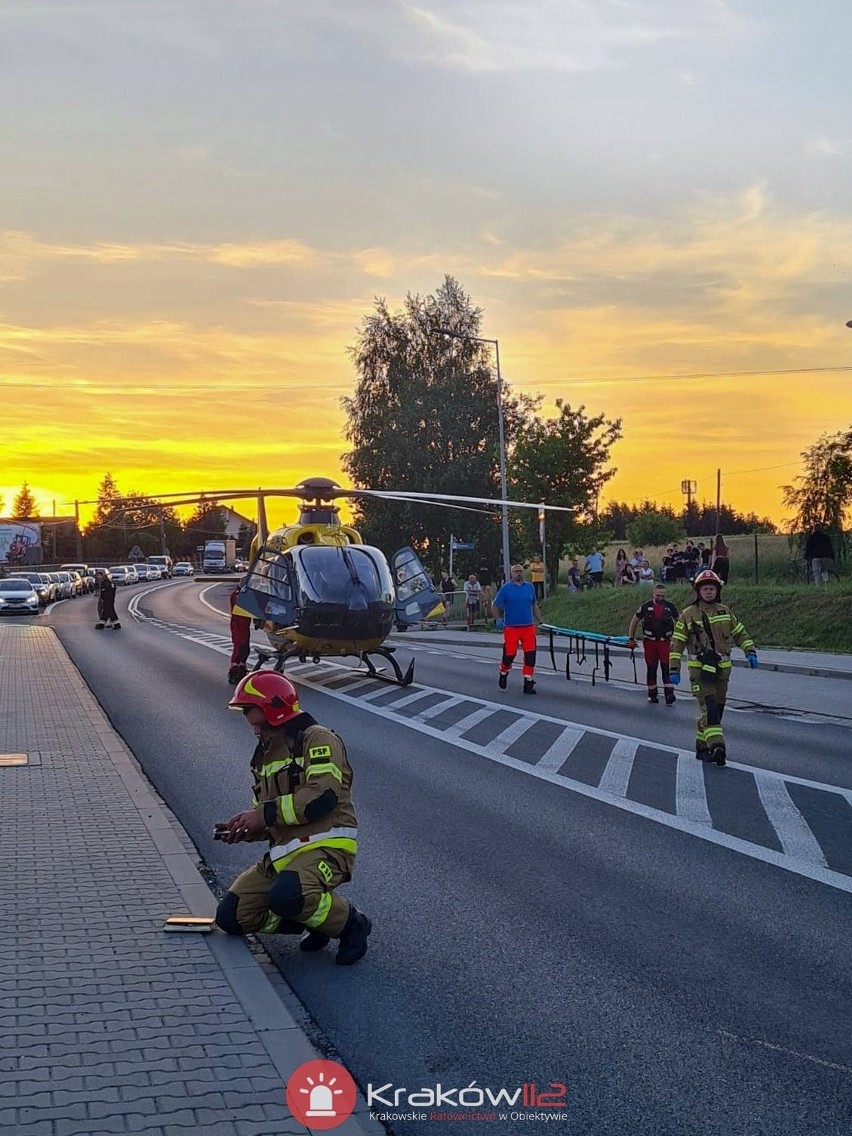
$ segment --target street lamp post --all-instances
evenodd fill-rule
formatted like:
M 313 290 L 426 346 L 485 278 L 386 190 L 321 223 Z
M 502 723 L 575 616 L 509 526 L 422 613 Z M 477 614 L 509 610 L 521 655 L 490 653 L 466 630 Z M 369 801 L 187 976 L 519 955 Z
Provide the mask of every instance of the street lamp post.
M 505 434 L 501 372 L 498 340 L 475 336 L 439 327 L 432 327 L 429 332 L 456 339 L 489 344 L 494 346 L 496 361 L 498 417 L 499 452 L 502 506 L 502 554 L 504 581 L 509 581 L 510 561 L 509 532 L 508 519 Z

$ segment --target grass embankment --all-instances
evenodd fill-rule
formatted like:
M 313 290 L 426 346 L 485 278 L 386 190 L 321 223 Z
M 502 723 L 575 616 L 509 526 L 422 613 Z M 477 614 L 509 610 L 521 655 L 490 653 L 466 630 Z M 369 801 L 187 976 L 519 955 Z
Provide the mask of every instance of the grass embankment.
M 724 590 L 723 600 L 743 623 L 758 645 L 823 651 L 852 652 L 852 583 L 843 582 L 829 587 L 769 585 L 732 585 Z M 632 615 L 641 602 L 650 597 L 651 588 L 639 586 L 601 589 L 579 593 L 569 593 L 561 585 L 557 594 L 543 603 L 542 613 L 546 622 L 559 626 L 610 634 L 625 635 Z M 668 587 L 668 597 L 680 610 L 692 600 L 693 589 L 680 585 Z

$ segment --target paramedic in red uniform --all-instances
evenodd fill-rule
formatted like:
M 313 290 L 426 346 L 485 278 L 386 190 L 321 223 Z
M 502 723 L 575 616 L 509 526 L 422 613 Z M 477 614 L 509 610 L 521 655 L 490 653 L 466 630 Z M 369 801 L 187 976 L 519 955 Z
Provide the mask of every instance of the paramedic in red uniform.
M 671 641 L 679 611 L 666 597 L 665 585 L 659 584 L 654 587 L 651 599 L 640 605 L 631 619 L 628 631 L 628 647 L 633 650 L 637 645 L 634 637 L 639 623 L 643 626 L 643 650 L 646 663 L 648 699 L 652 703 L 658 703 L 657 669 L 660 665 L 666 704 L 671 705 L 675 702 L 674 688 L 670 680 L 669 668 Z

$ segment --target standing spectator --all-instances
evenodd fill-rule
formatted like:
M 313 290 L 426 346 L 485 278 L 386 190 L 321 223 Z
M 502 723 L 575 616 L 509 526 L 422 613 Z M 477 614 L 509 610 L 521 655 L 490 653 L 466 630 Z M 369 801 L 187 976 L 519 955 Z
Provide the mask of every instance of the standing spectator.
M 699 541 L 698 546 L 701 564 L 702 569 L 709 568 L 711 556 L 711 549 L 707 546 L 705 546 L 704 542 Z
M 715 539 L 713 554 L 711 565 L 712 570 L 719 577 L 723 584 L 727 584 L 730 567 L 730 551 L 721 535 L 717 535 Z
M 637 582 L 640 584 L 654 584 L 655 579 L 653 570 L 650 566 L 649 562 L 646 558 L 639 570 Z
M 465 594 L 466 604 L 466 613 L 467 627 L 469 631 L 473 631 L 475 622 L 480 612 L 480 605 L 482 589 L 476 575 L 472 572 L 468 579 L 464 584 L 463 589 Z
M 653 598 L 642 603 L 632 617 L 628 630 L 628 647 L 632 650 L 636 648 L 635 634 L 639 624 L 643 626 L 643 651 L 646 663 L 646 675 L 648 698 L 651 703 L 658 703 L 657 669 L 659 664 L 661 671 L 666 705 L 675 703 L 674 688 L 670 681 L 669 666 L 671 641 L 678 615 L 677 609 L 666 597 L 665 584 L 656 584 L 653 590 Z
M 545 566 L 540 554 L 536 553 L 530 565 L 531 578 L 537 602 L 543 601 L 544 597 Z
M 452 608 L 453 599 L 453 595 L 456 589 L 454 581 L 446 571 L 442 571 L 440 587 L 444 603 L 444 614 L 441 622 L 446 626 L 448 615 Z
M 534 671 L 536 659 L 536 631 L 541 618 L 533 586 L 523 579 L 523 569 L 521 565 L 513 565 L 510 570 L 510 581 L 501 587 L 494 598 L 493 605 L 498 629 L 503 630 L 504 639 L 503 654 L 499 669 L 498 686 L 506 690 L 508 676 L 513 664 L 519 644 L 523 652 L 523 694 L 535 695 Z
M 805 546 L 805 557 L 814 583 L 827 585 L 829 581 L 829 568 L 833 565 L 834 557 L 834 552 L 831 540 L 822 525 L 816 523 L 808 537 Z
M 623 586 L 625 582 L 625 570 L 629 567 L 625 549 L 619 549 L 616 556 L 614 572 L 614 583 L 616 587 Z
M 596 546 L 592 546 L 590 553 L 586 555 L 585 562 L 585 568 L 592 582 L 592 587 L 600 587 L 603 579 L 603 575 L 604 555 L 597 550 Z
M 674 581 L 673 566 L 673 547 L 668 547 L 662 561 L 661 580 L 665 583 L 670 583 Z
M 567 584 L 569 592 L 578 592 L 582 591 L 582 579 L 577 558 L 574 558 L 570 567 L 567 573 Z
M 692 540 L 687 540 L 684 553 L 685 571 L 686 579 L 691 583 L 694 579 L 698 570 L 700 555 Z

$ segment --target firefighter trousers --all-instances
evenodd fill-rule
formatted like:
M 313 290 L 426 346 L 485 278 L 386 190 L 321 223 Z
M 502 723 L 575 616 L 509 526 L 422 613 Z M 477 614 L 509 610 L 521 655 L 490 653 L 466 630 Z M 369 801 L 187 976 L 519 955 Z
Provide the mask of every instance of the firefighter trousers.
M 347 900 L 335 894 L 334 889 L 351 879 L 355 856 L 339 850 L 314 846 L 298 854 L 281 872 L 276 872 L 267 857 L 238 876 L 217 908 L 216 924 L 229 934 L 267 933 L 298 934 L 307 929 L 322 931 L 331 938 L 339 937 L 348 919 L 350 906 Z
M 658 697 L 657 675 L 658 663 L 661 670 L 663 685 L 666 691 L 673 691 L 669 673 L 670 641 L 666 640 L 654 640 L 646 638 L 643 641 L 643 651 L 646 664 L 646 678 L 649 697 Z
M 697 751 L 710 750 L 717 746 L 726 746 L 721 723 L 726 701 L 731 664 L 724 662 L 711 673 L 705 670 L 700 663 L 689 663 L 688 667 L 692 693 L 698 703 L 698 711 L 696 735 L 696 747 Z
M 522 626 L 505 627 L 503 633 L 504 644 L 503 655 L 499 670 L 501 674 L 509 674 L 516 656 L 518 646 L 522 648 L 524 661 L 522 667 L 522 675 L 528 679 L 533 677 L 536 659 L 536 629 L 534 624 Z

